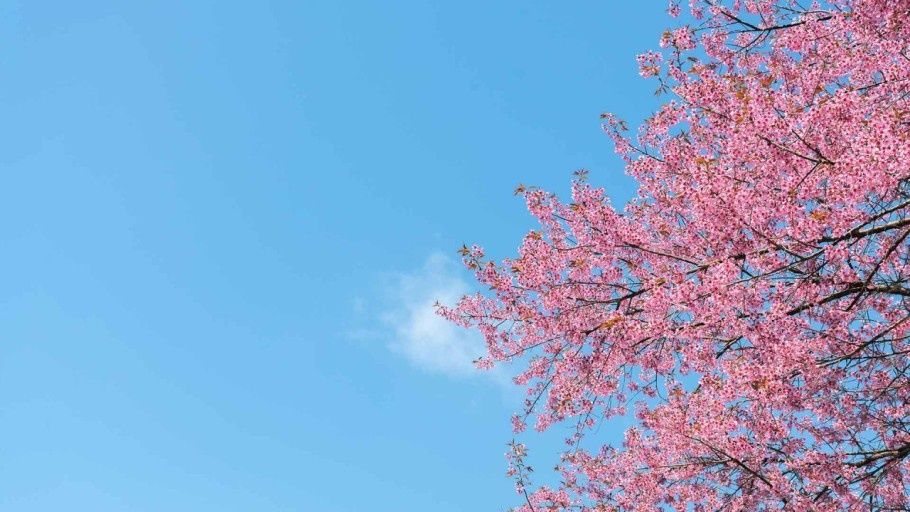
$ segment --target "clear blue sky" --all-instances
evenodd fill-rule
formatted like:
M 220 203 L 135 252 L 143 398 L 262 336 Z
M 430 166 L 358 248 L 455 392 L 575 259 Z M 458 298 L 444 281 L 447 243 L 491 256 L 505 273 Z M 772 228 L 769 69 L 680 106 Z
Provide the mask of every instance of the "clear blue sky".
M 425 298 L 462 291 L 469 281 L 449 261 L 462 242 L 481 242 L 497 257 L 509 255 L 532 222 L 512 190 L 519 181 L 566 193 L 572 170 L 583 167 L 620 202 L 633 192 L 609 141 L 599 130 L 598 114 L 609 109 L 635 122 L 652 111 L 654 83 L 638 79 L 634 55 L 655 46 L 665 22 L 665 2 L 413 1 L 342 0 L 322 2 L 5 2 L 0 9 L 0 123 L 2 270 L 0 289 L 0 511 L 244 511 L 397 512 L 501 510 L 517 502 L 503 461 L 514 397 L 498 376 L 471 375 L 454 358 L 475 339 L 443 329 L 424 315 Z

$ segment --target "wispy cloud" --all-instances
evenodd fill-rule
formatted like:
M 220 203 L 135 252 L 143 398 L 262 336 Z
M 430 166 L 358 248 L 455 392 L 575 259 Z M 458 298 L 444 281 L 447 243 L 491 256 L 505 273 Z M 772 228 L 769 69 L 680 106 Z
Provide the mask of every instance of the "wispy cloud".
M 410 273 L 397 275 L 392 281 L 390 292 L 391 304 L 380 316 L 381 322 L 389 329 L 391 336 L 389 348 L 423 370 L 454 376 L 464 376 L 478 373 L 472 361 L 486 352 L 482 338 L 478 333 L 455 326 L 436 314 L 434 305 L 437 301 L 451 306 L 472 289 L 462 276 L 462 270 L 454 260 L 440 253 L 432 253 L 420 269 Z

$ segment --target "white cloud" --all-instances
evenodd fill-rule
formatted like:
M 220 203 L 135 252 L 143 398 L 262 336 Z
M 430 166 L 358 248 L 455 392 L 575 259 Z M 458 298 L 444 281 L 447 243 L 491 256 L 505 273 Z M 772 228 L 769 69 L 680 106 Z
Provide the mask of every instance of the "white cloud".
M 423 370 L 454 376 L 463 376 L 478 373 L 472 361 L 487 352 L 482 338 L 477 332 L 464 329 L 454 325 L 436 314 L 434 305 L 436 301 L 450 306 L 455 304 L 463 295 L 471 291 L 469 284 L 462 278 L 460 266 L 452 259 L 440 253 L 433 253 L 421 268 L 414 272 L 397 276 L 393 279 L 390 294 L 393 303 L 381 316 L 381 320 L 391 331 L 390 348 Z

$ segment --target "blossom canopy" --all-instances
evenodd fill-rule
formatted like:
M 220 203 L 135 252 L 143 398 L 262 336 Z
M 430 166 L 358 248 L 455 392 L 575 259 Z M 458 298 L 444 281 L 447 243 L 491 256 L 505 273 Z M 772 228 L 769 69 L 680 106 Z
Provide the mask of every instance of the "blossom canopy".
M 527 409 L 514 420 L 519 432 L 529 420 L 540 430 L 565 421 L 577 426 L 559 467 L 560 486 L 532 488 L 527 478 L 523 446 L 515 444 L 511 464 L 524 500 L 521 511 L 907 510 L 910 506 L 910 99 L 910 0 L 837 0 L 804 6 L 801 2 L 761 0 L 724 2 L 692 0 L 690 24 L 664 32 L 660 49 L 638 57 L 642 76 L 656 81 L 669 100 L 634 133 L 616 117 L 604 113 L 605 128 L 640 188 L 637 196 L 621 211 L 611 206 L 604 192 L 579 175 L 569 203 L 533 187 L 519 190 L 542 227 L 524 237 L 517 256 L 499 263 L 488 261 L 480 247 L 464 248 L 464 259 L 491 293 L 473 295 L 440 312 L 452 321 L 481 330 L 490 349 L 481 366 L 512 360 L 527 362 L 514 381 L 528 388 Z M 592 446 L 587 436 L 600 422 L 633 412 L 639 423 L 627 431 L 622 446 Z M 669 14 L 679 15 L 680 7 L 671 3 Z

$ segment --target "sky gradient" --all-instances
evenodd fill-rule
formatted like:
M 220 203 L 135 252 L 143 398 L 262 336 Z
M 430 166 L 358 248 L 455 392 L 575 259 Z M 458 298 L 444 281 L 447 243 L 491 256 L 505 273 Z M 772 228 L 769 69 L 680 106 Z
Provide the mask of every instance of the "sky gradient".
M 512 190 L 520 182 L 566 194 L 572 171 L 582 168 L 620 204 L 635 190 L 599 126 L 598 114 L 610 110 L 634 123 L 654 110 L 653 83 L 638 78 L 634 56 L 655 45 L 666 22 L 663 2 L 386 2 L 358 0 L 327 2 L 6 2 L 0 9 L 2 158 L 0 323 L 4 332 L 0 363 L 0 511 L 261 511 L 380 512 L 502 510 L 517 502 L 502 458 L 518 393 L 508 387 L 507 372 L 477 375 L 464 362 L 479 341 L 426 314 L 433 299 L 449 300 L 472 288 L 470 277 L 456 265 L 456 250 L 463 242 L 482 244 L 495 257 L 509 256 L 533 222 Z

